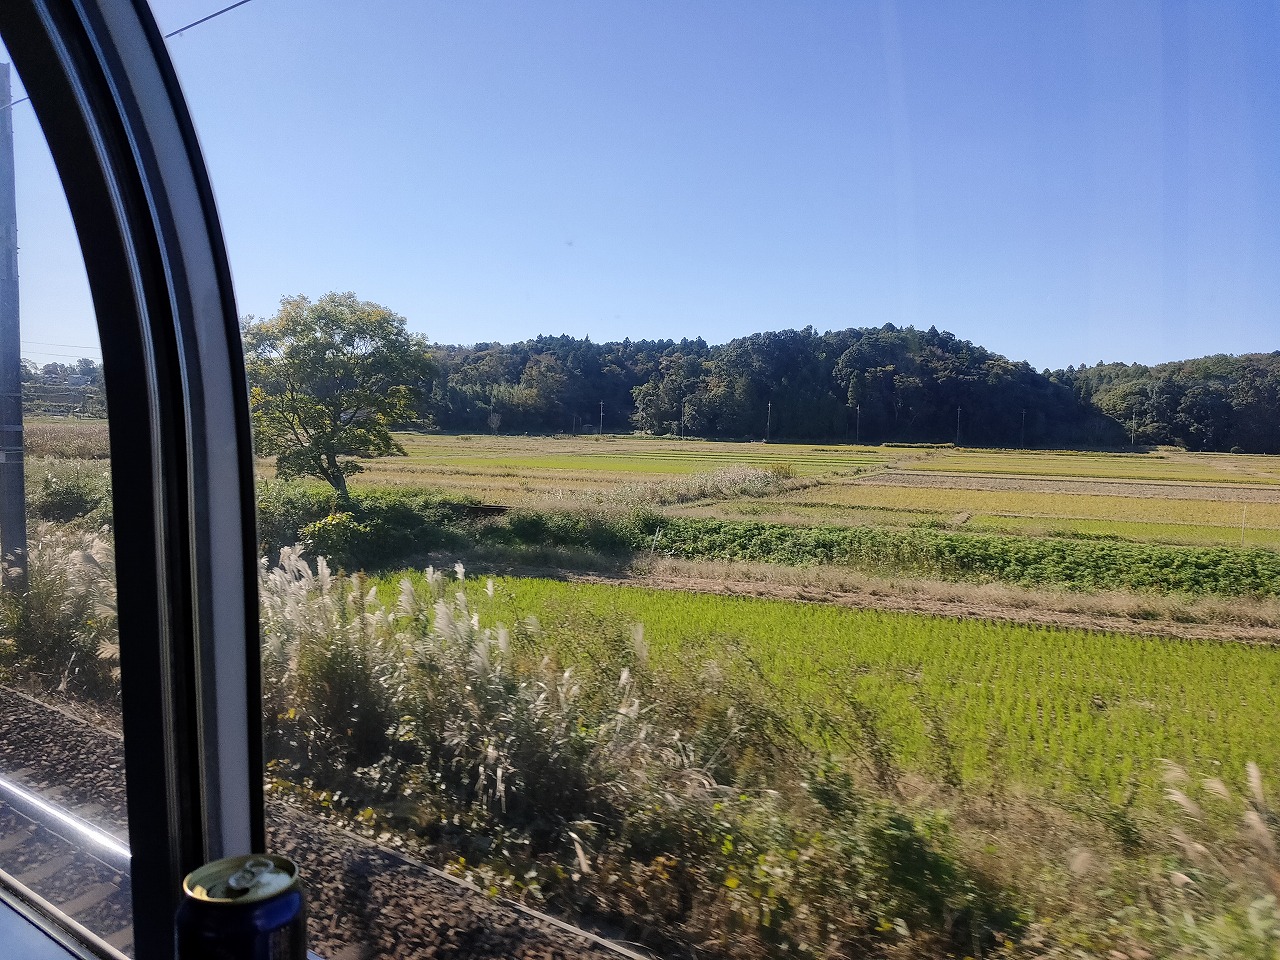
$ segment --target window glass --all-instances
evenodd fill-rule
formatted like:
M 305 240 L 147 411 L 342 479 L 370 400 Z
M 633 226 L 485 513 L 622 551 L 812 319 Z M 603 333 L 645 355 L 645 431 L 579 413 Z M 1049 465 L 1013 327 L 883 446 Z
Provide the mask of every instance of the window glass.
M 131 913 L 120 694 L 108 416 L 97 326 L 78 245 L 58 176 L 22 86 L 0 50 L 0 184 L 0 505 L 0 543 L 4 552 L 0 600 L 0 868 L 7 878 L 31 890 L 119 952 L 131 953 Z
M 603 937 L 676 958 L 1265 955 L 1276 951 L 1280 530 L 1280 272 L 1280 17 L 1272 3 L 1140 4 L 669 2 L 510 2 L 246 3 L 184 31 L 211 10 L 201 0 L 154 0 L 202 136 L 236 278 L 256 434 L 270 843 L 299 861 L 312 890 L 311 945 L 324 956 L 588 955 Z

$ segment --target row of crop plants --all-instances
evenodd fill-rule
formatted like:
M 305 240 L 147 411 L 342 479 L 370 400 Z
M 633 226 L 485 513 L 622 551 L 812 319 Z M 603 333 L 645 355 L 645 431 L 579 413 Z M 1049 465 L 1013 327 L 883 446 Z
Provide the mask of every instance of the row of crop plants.
M 638 521 L 640 536 L 634 536 L 634 547 L 642 548 L 650 537 L 668 555 L 684 558 L 791 564 L 843 564 L 871 571 L 959 581 L 994 582 L 1091 590 L 1134 590 L 1167 593 L 1280 596 L 1280 554 L 1264 549 L 1196 548 L 1152 544 L 1006 536 L 921 529 L 816 526 L 724 521 L 712 519 L 648 517 Z
M 788 711 L 796 730 L 809 738 L 857 738 L 859 721 L 849 704 L 875 712 L 877 728 L 902 763 L 936 771 L 950 765 L 976 786 L 1004 777 L 1046 791 L 1090 792 L 1121 796 L 1135 783 L 1154 801 L 1161 760 L 1175 760 L 1200 771 L 1241 770 L 1249 759 L 1280 771 L 1280 729 L 1273 723 L 1280 681 L 1280 649 L 1205 641 L 1181 641 L 984 621 L 960 620 L 759 599 L 673 593 L 639 588 L 520 579 L 499 581 L 494 599 L 477 598 L 476 608 L 486 617 L 513 622 L 534 614 L 558 644 L 554 654 L 587 667 L 611 644 L 620 643 L 631 624 L 642 624 L 654 659 L 719 656 L 751 667 Z

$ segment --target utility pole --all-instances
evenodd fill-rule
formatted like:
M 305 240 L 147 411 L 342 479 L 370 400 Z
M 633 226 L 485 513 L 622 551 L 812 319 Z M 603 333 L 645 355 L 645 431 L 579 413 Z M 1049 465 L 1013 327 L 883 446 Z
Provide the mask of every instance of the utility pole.
M 600 401 L 599 406 L 599 425 L 598 436 L 603 436 L 603 401 Z
M 767 405 L 766 441 L 767 444 L 770 440 L 771 434 L 771 419 L 772 403 L 770 400 Z
M 1020 444 L 1023 449 L 1026 449 L 1025 436 L 1026 411 L 1024 407 L 1022 410 L 1021 427 L 1021 442 Z
M 4 584 L 24 594 L 26 586 L 27 548 L 23 453 L 21 363 L 18 284 L 16 192 L 12 109 L 0 109 L 0 556 L 6 568 Z M 8 104 L 12 98 L 10 83 L 10 64 L 0 64 L 0 104 Z
M 859 403 L 856 407 L 856 427 L 855 442 L 860 444 L 860 428 L 861 408 Z
M 960 447 L 960 442 L 961 408 L 958 404 L 957 408 L 956 427 L 956 437 L 955 446 Z
M 1136 446 L 1136 431 L 1137 419 L 1135 414 L 1131 420 L 1131 446 Z

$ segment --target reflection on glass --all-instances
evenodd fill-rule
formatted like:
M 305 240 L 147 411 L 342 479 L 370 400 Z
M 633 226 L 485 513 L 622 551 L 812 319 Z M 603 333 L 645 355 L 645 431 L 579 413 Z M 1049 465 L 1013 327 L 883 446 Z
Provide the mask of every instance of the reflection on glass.
M 130 953 L 132 942 L 120 697 L 110 466 L 103 367 L 83 269 L 60 185 L 29 103 L 8 104 L 24 95 L 6 64 L 0 65 L 0 398 L 0 537 L 5 556 L 0 588 L 0 822 L 0 867 L 5 883 L 15 883 L 38 895 L 117 952 Z

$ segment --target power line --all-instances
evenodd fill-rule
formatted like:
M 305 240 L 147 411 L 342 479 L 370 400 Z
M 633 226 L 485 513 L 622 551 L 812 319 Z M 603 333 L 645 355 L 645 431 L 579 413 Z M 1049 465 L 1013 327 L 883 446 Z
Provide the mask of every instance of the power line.
M 24 353 L 29 356 L 50 357 L 55 357 L 80 360 L 79 359 L 99 360 L 99 357 L 87 357 L 83 354 L 69 354 L 34 350 L 25 350 Z
M 240 0 L 213 13 L 163 35 L 166 40 L 175 37 L 196 26 L 200 25 L 218 17 L 236 8 L 251 2 L 251 0 Z M 7 103 L 0 106 L 0 110 L 10 109 L 31 99 L 28 95 L 20 98 L 11 100 Z
M 168 39 L 178 35 L 193 27 L 200 25 L 218 17 L 236 8 L 251 2 L 251 0 L 238 0 L 238 1 L 209 15 L 188 24 L 168 33 L 164 34 L 164 39 Z
M 27 345 L 45 346 L 58 347 L 72 349 L 81 349 L 99 352 L 99 346 L 80 344 L 59 343 L 44 341 L 38 341 L 31 339 L 22 339 L 21 343 Z

